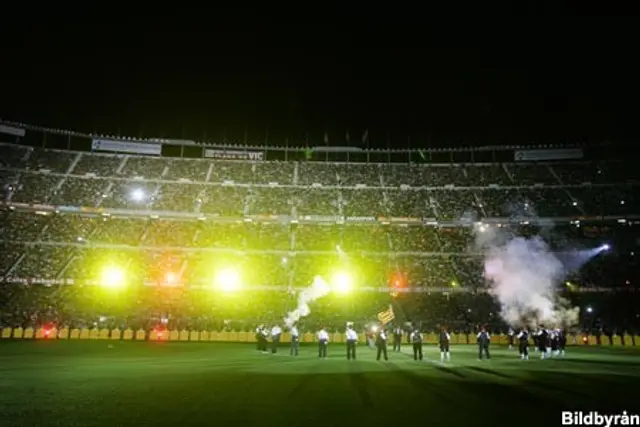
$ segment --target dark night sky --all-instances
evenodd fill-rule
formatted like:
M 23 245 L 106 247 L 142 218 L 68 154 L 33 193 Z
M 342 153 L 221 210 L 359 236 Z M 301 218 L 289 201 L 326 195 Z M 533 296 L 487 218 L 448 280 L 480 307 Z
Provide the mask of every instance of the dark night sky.
M 268 128 L 271 142 L 301 143 L 307 134 L 312 144 L 321 144 L 325 130 L 329 132 L 331 145 L 345 145 L 345 132 L 349 130 L 352 145 L 358 143 L 365 128 L 370 130 L 372 146 L 405 145 L 410 134 L 415 146 L 465 144 L 540 142 L 634 138 L 639 78 L 630 38 L 585 24 L 582 28 L 564 27 L 559 35 L 543 25 L 512 32 L 518 26 L 483 37 L 477 36 L 488 32 L 461 26 L 430 31 L 398 32 L 398 25 L 375 24 L 362 29 L 349 22 L 332 25 L 322 22 L 281 25 L 256 13 L 245 13 L 241 18 L 211 18 L 203 31 L 198 24 L 165 18 L 133 19 L 127 24 L 110 25 L 102 22 L 31 19 L 29 23 L 4 25 L 3 39 L 2 96 L 0 100 L 0 117 L 48 126 L 126 135 L 218 140 L 222 138 L 242 140 L 246 128 L 251 140 L 262 140 Z

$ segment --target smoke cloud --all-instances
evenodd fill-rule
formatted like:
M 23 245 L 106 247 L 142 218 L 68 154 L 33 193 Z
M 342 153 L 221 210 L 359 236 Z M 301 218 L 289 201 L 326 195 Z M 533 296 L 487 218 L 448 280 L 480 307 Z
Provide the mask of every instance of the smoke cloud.
M 490 291 L 498 300 L 501 306 L 501 315 L 506 322 L 515 326 L 523 324 L 530 326 L 539 325 L 565 327 L 578 323 L 579 307 L 570 307 L 569 302 L 557 295 L 557 286 L 563 280 L 567 273 L 563 264 L 550 249 L 546 242 L 538 236 L 527 238 L 516 236 L 499 227 L 477 224 L 474 229 L 475 243 L 484 255 L 484 274 L 491 287 Z
M 288 313 L 284 320 L 285 325 L 290 328 L 301 318 L 309 315 L 311 311 L 309 305 L 311 303 L 316 300 L 329 294 L 331 290 L 329 285 L 320 276 L 316 276 L 312 284 L 307 288 L 301 291 L 298 296 L 298 304 L 295 310 Z

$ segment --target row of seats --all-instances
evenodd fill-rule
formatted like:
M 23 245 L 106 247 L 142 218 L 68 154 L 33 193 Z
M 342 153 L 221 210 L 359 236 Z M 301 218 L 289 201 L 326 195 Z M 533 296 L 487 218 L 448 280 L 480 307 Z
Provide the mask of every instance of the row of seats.
M 587 183 L 600 184 L 614 184 L 640 181 L 640 175 L 636 169 L 621 163 L 595 162 L 571 162 L 548 165 L 519 163 L 446 165 L 432 164 L 425 165 L 310 162 L 253 162 L 185 159 L 114 155 L 45 150 L 12 145 L 0 144 L 0 167 L 24 169 L 35 171 L 44 170 L 59 173 L 108 177 L 178 180 L 188 180 L 194 182 L 270 183 L 308 185 L 312 184 L 354 186 L 361 184 L 369 186 L 447 186 L 529 185 L 540 184 L 553 185 L 564 184 L 571 185 Z
M 184 183 L 162 184 L 140 181 L 112 181 L 87 178 L 65 178 L 43 174 L 26 174 L 11 176 L 0 171 L 0 179 L 4 182 L 0 196 L 5 201 L 26 204 L 47 204 L 59 206 L 79 206 L 97 208 L 186 212 L 235 217 L 247 215 L 323 215 L 357 217 L 365 216 L 422 217 L 444 220 L 491 217 L 561 217 L 614 215 L 623 216 L 640 212 L 638 187 L 629 185 L 598 187 L 589 186 L 566 188 L 555 187 L 462 189 L 376 189 L 370 188 L 350 189 L 261 187 L 245 187 L 218 185 L 210 186 Z
M 466 255 L 425 256 L 406 254 L 386 254 L 371 256 L 356 254 L 321 255 L 312 253 L 298 253 L 293 256 L 285 254 L 244 254 L 197 252 L 184 252 L 149 250 L 128 250 L 36 245 L 26 246 L 19 244 L 0 243 L 2 258 L 0 262 L 0 276 L 15 283 L 47 283 L 56 279 L 69 279 L 78 284 L 100 282 L 105 264 L 113 264 L 125 269 L 130 280 L 167 286 L 184 285 L 210 285 L 214 268 L 229 264 L 244 271 L 244 279 L 247 284 L 258 286 L 306 286 L 311 283 L 316 275 L 328 275 L 330 269 L 348 263 L 356 281 L 363 286 L 383 287 L 390 282 L 393 274 L 397 274 L 413 286 L 440 288 L 455 286 L 477 288 L 485 285 L 483 274 L 483 260 L 480 256 Z M 623 254 L 605 255 L 592 259 L 577 272 L 572 274 L 571 280 L 600 287 L 623 287 L 637 284 L 637 275 L 633 270 L 638 267 L 635 252 Z
M 226 222 L 161 219 L 89 216 L 68 213 L 44 215 L 40 213 L 7 210 L 0 212 L 0 239 L 5 241 L 116 244 L 169 247 L 216 248 L 290 251 L 335 251 L 338 245 L 344 251 L 390 252 L 465 252 L 473 245 L 475 230 L 471 227 L 438 227 L 421 225 L 411 226 L 385 226 L 378 223 L 362 224 L 323 225 L 305 224 L 291 225 L 282 223 Z M 556 230 L 570 236 L 575 241 L 587 240 L 593 229 L 577 227 L 567 223 L 558 225 Z M 610 228 L 606 226 L 603 239 L 626 234 L 625 227 Z M 519 230 L 535 232 L 538 228 L 522 226 Z M 553 246 L 553 234 L 548 239 Z
M 211 265 L 227 262 L 257 273 L 247 280 L 257 285 L 289 285 L 304 286 L 312 281 L 314 275 L 323 273 L 317 267 L 344 263 L 345 257 L 361 271 L 361 280 L 370 284 L 387 283 L 391 271 L 401 272 L 415 286 L 441 287 L 456 283 L 466 286 L 482 285 L 482 260 L 474 244 L 475 237 L 470 227 L 441 228 L 425 226 L 400 227 L 377 225 L 335 225 L 331 226 L 264 224 L 243 222 L 228 224 L 203 221 L 185 221 L 90 217 L 68 214 L 41 215 L 28 212 L 6 211 L 0 217 L 0 246 L 3 256 L 0 260 L 0 275 L 18 278 L 69 278 L 95 280 L 99 278 L 101 265 L 107 260 L 127 268 L 132 276 L 164 284 L 169 274 L 175 277 L 169 281 L 195 283 L 207 282 Z M 581 270 L 591 282 L 619 286 L 633 279 L 632 269 L 637 266 L 634 248 L 638 235 L 635 228 L 623 225 L 594 227 L 578 227 L 566 223 L 544 236 L 552 249 L 583 247 L 596 247 L 607 241 L 621 248 L 616 253 L 594 258 Z M 512 231 L 523 235 L 536 234 L 541 230 L 528 225 Z
M 473 251 L 476 238 L 481 236 L 476 227 L 468 226 L 443 227 L 427 225 L 385 225 L 377 222 L 365 224 L 287 224 L 276 222 L 251 222 L 243 221 L 225 222 L 138 217 L 96 216 L 68 213 L 50 213 L 10 210 L 0 211 L 0 240 L 7 242 L 34 242 L 82 245 L 93 247 L 97 245 L 127 245 L 131 246 L 272 251 L 323 251 L 356 253 L 367 252 L 435 252 L 458 253 Z M 552 229 L 547 226 L 525 225 L 498 226 L 486 224 L 482 230 L 496 228 L 525 236 L 541 233 L 548 244 L 553 248 L 564 248 L 579 245 L 598 245 L 607 240 L 633 240 L 638 234 L 630 222 L 611 221 L 601 224 L 570 222 L 555 224 Z

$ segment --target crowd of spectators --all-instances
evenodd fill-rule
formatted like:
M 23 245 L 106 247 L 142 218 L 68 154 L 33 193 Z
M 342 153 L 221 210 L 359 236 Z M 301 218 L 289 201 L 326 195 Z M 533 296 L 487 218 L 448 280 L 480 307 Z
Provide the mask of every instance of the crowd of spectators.
M 568 217 L 577 216 L 628 215 L 638 212 L 637 186 L 640 182 L 639 172 L 624 163 L 577 162 L 546 164 L 469 164 L 461 165 L 338 164 L 322 162 L 244 162 L 107 155 L 40 150 L 0 144 L 0 184 L 4 190 L 4 199 L 17 203 L 27 203 L 143 210 L 194 212 L 224 216 L 263 215 L 314 215 L 414 217 L 449 220 L 467 217 L 556 216 Z
M 94 154 L 34 149 L 0 143 L 0 196 L 4 203 L 0 223 L 1 322 L 12 326 L 53 320 L 90 325 L 99 320 L 137 327 L 165 316 L 181 327 L 211 327 L 229 319 L 272 319 L 281 315 L 295 302 L 291 291 L 261 292 L 259 298 L 226 300 L 201 290 L 186 291 L 182 284 L 210 284 L 213 265 L 235 265 L 243 274 L 243 280 L 254 285 L 276 285 L 291 289 L 308 285 L 315 276 L 347 264 L 362 285 L 386 287 L 397 273 L 410 287 L 483 289 L 482 258 L 474 249 L 472 227 L 443 223 L 464 219 L 479 221 L 488 218 L 519 218 L 524 221 L 513 231 L 524 235 L 545 232 L 545 227 L 526 224 L 530 218 L 556 218 L 555 228 L 547 239 L 553 248 L 594 247 L 605 241 L 618 242 L 625 248 L 595 259 L 570 279 L 583 286 L 634 287 L 635 250 L 639 242 L 631 215 L 639 213 L 637 193 L 640 177 L 638 170 L 621 163 L 574 162 L 546 164 L 346 164 L 319 162 L 273 162 L 221 161 Z M 429 326 L 445 321 L 462 330 L 482 319 L 487 321 L 499 311 L 492 298 L 453 292 L 402 296 L 408 317 L 423 319 Z M 373 314 L 387 303 L 388 293 L 368 293 L 349 302 L 330 299 L 317 303 L 321 317 L 311 317 L 308 323 L 339 322 Z M 114 304 L 85 283 L 98 280 L 106 262 L 125 267 L 131 281 L 171 286 L 131 287 L 125 303 Z M 290 220 L 310 216 L 417 218 L 416 225 L 396 225 L 387 221 L 300 223 Z M 83 213 L 80 208 L 142 210 L 146 215 Z M 208 214 L 220 217 L 203 220 L 170 213 Z M 51 281 L 72 279 L 73 286 L 50 286 Z M 268 222 L 249 220 L 254 215 L 271 218 Z M 38 209 L 37 205 L 56 206 L 54 210 Z M 76 207 L 74 214 L 64 207 Z

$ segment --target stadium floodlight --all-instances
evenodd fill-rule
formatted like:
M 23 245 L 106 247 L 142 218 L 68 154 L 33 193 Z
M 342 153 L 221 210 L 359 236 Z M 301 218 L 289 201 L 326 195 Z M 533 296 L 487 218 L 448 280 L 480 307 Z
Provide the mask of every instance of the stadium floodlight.
M 138 202 L 144 200 L 145 196 L 145 194 L 143 190 L 138 188 L 132 191 L 131 196 L 132 200 Z
M 214 286 L 226 292 L 231 292 L 235 291 L 239 289 L 241 285 L 240 275 L 236 270 L 230 269 L 223 269 L 216 274 Z
M 171 285 L 175 285 L 179 281 L 179 277 L 176 273 L 170 272 L 166 274 L 166 284 Z
M 350 292 L 352 288 L 352 280 L 350 275 L 346 273 L 342 272 L 338 272 L 332 276 L 331 285 L 333 290 L 338 293 L 344 294 Z
M 478 222 L 474 224 L 474 231 L 478 233 L 483 233 L 487 231 L 488 227 L 487 225 L 481 222 Z
M 125 283 L 125 275 L 123 270 L 113 267 L 106 267 L 102 272 L 100 284 L 107 288 L 115 289 L 123 287 Z

